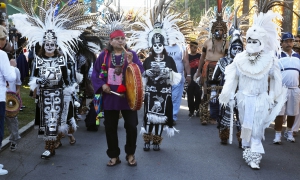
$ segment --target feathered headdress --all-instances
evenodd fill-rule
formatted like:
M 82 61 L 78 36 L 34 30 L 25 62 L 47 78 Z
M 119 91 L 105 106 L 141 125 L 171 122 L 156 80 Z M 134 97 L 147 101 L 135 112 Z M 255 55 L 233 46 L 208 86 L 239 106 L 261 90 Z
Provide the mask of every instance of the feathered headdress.
M 126 31 L 129 25 L 129 21 L 127 21 L 126 17 L 124 17 L 122 12 L 120 13 L 114 10 L 108 6 L 106 6 L 107 10 L 103 15 L 103 17 L 99 17 L 99 22 L 100 22 L 97 29 L 98 33 L 97 33 L 100 38 L 107 44 L 110 38 L 110 34 L 115 31 L 117 30 Z
M 164 44 L 165 46 L 170 45 L 177 44 L 181 45 L 185 43 L 185 37 L 183 33 L 182 33 L 178 24 L 182 25 L 183 29 L 185 25 L 179 17 L 178 19 L 179 13 L 174 13 L 164 14 L 169 12 L 168 9 L 170 2 L 164 4 L 166 0 L 162 0 L 155 6 L 151 12 L 150 17 L 143 17 L 143 19 L 138 22 L 133 23 L 131 27 L 132 27 L 131 31 L 126 32 L 131 35 L 127 43 L 133 50 L 137 51 L 143 49 L 148 49 L 153 46 L 151 41 L 154 34 L 159 33 L 165 38 Z M 190 32 L 185 31 L 187 35 Z
M 222 12 L 222 0 L 217 0 L 217 8 L 216 19 L 213 19 L 211 22 L 210 32 L 211 32 L 213 46 L 212 47 L 214 53 L 215 49 L 214 42 L 215 38 L 215 34 L 216 30 L 221 29 L 223 30 L 222 41 L 223 39 L 222 49 L 223 53 L 225 51 L 225 47 L 227 38 L 227 26 L 225 21 L 223 21 Z
M 35 14 L 35 13 L 32 7 L 34 0 L 29 1 L 25 0 L 26 1 L 21 1 L 22 6 L 26 14 L 15 14 L 9 17 L 12 19 L 15 26 L 22 35 L 23 36 L 28 38 L 28 48 L 35 46 L 38 42 L 41 46 L 45 40 L 51 36 L 51 38 L 56 40 L 56 43 L 65 57 L 69 56 L 69 57 L 73 58 L 73 52 L 72 48 L 76 47 L 77 41 L 80 34 L 97 19 L 97 15 L 84 15 L 84 13 L 87 8 L 87 6 L 81 3 L 66 4 L 61 8 L 57 11 L 57 6 L 60 2 L 60 0 L 49 0 L 46 2 L 42 0 L 39 9 L 39 16 Z
M 229 42 L 229 47 L 228 49 L 230 52 L 232 45 L 237 44 L 241 44 L 239 45 L 243 46 L 243 39 L 242 41 L 241 31 L 239 26 L 240 24 L 239 20 L 241 20 L 237 17 L 237 13 L 240 7 L 239 5 L 235 10 L 234 13 L 234 17 L 232 23 L 232 25 L 230 29 L 228 34 L 230 39 Z M 230 55 L 230 53 L 227 54 Z

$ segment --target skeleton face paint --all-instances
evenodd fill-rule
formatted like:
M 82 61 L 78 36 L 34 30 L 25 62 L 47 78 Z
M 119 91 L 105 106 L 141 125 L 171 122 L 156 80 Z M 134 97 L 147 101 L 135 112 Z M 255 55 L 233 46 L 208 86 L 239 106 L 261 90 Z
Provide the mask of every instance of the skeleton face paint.
M 231 48 L 231 49 L 230 53 L 232 57 L 235 57 L 236 55 L 237 54 L 241 52 L 242 52 L 243 48 L 242 45 L 240 45 L 236 44 L 238 45 L 233 45 Z
M 163 52 L 164 46 L 162 43 L 154 43 L 152 47 L 155 53 L 158 54 L 162 53 Z
M 54 41 L 46 41 L 44 45 L 45 52 L 51 54 L 52 52 L 53 54 L 56 48 L 56 45 Z
M 257 39 L 248 39 L 247 42 L 246 48 L 246 52 L 251 53 L 249 54 L 257 53 L 261 52 L 263 48 L 263 46 L 261 42 Z

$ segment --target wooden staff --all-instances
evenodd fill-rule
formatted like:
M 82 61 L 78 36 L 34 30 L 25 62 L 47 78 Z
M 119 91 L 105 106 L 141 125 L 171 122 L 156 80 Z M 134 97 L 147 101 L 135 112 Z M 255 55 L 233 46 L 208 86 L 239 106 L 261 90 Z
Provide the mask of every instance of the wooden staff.
M 121 97 L 124 97 L 124 94 L 120 94 L 116 92 L 112 91 L 110 91 L 111 93 Z

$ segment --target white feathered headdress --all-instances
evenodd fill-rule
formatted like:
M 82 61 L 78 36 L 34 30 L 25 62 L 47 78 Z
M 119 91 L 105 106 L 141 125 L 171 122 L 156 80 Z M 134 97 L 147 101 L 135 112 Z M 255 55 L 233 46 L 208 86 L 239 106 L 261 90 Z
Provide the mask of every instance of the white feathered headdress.
M 186 38 L 183 34 L 189 34 L 191 30 L 189 21 L 184 21 L 179 17 L 183 14 L 174 12 L 174 9 L 170 7 L 170 3 L 173 1 L 161 0 L 153 7 L 150 13 L 150 17 L 144 17 L 140 19 L 140 22 L 136 22 L 131 25 L 131 31 L 126 32 L 126 34 L 132 34 L 127 42 L 127 43 L 132 49 L 136 51 L 144 49 L 148 49 L 153 46 L 151 42 L 152 38 L 155 33 L 159 33 L 164 36 L 165 41 L 164 42 L 165 46 L 176 44 L 180 45 L 180 47 L 186 42 Z
M 254 14 L 252 27 L 249 28 L 246 34 L 246 39 L 250 38 L 253 39 L 257 39 L 262 43 L 264 44 L 264 51 L 268 52 L 271 51 L 280 51 L 280 42 L 279 40 L 280 38 L 278 34 L 280 33 L 280 27 L 274 22 L 273 21 L 274 18 L 278 18 L 282 19 L 281 15 L 277 13 L 275 13 L 271 10 L 270 10 L 266 13 L 260 12 L 258 15 Z
M 46 4 L 43 0 L 41 3 L 41 6 L 39 6 L 39 16 L 35 14 L 35 13 L 32 7 L 33 0 L 32 0 L 30 4 L 27 0 L 25 2 L 21 1 L 24 10 L 27 14 L 15 14 L 10 16 L 16 28 L 21 33 L 23 37 L 27 37 L 28 41 L 28 48 L 34 47 L 38 42 L 41 46 L 45 40 L 44 38 L 47 32 L 51 32 L 55 37 L 57 46 L 58 46 L 65 57 L 69 56 L 69 57 L 73 58 L 72 56 L 73 52 L 72 48 L 76 47 L 77 41 L 79 36 L 87 27 L 92 25 L 93 21 L 97 18 L 97 15 L 84 15 L 84 10 L 88 7 L 82 3 L 70 4 L 66 3 L 58 12 L 56 8 L 60 1 L 61 0 L 48 0 Z
M 277 18 L 281 20 L 282 20 L 282 16 L 278 13 L 275 13 L 270 9 L 276 6 L 282 6 L 288 9 L 299 17 L 300 17 L 297 13 L 292 10 L 288 5 L 291 1 L 273 0 L 264 0 L 262 1 L 258 1 L 260 2 L 256 5 L 258 8 L 258 14 L 254 14 L 253 25 L 253 26 L 249 28 L 246 34 L 246 39 L 250 38 L 253 39 L 257 39 L 261 41 L 261 43 L 264 43 L 264 51 L 273 51 L 277 52 L 277 53 L 281 51 L 280 44 L 280 39 L 279 34 L 281 33 L 281 29 L 274 21 L 273 23 L 273 19 Z
M 152 47 L 152 41 L 151 43 L 152 38 L 155 33 L 159 33 L 163 35 L 165 39 L 165 46 L 170 45 L 177 44 L 181 45 L 185 43 L 185 37 L 180 31 L 177 25 L 176 24 L 179 20 L 180 19 L 175 19 L 173 18 L 177 16 L 177 14 L 173 15 L 168 15 L 164 18 L 162 22 L 157 22 L 154 24 L 152 24 L 150 19 L 146 17 L 144 17 L 144 21 L 143 22 L 139 22 L 133 23 L 133 27 L 135 25 L 140 26 L 141 30 L 135 31 L 134 29 L 126 33 L 128 33 L 132 34 L 127 43 L 133 50 L 137 51 L 141 49 L 147 49 L 151 47 Z M 159 26 L 161 27 L 156 27 Z

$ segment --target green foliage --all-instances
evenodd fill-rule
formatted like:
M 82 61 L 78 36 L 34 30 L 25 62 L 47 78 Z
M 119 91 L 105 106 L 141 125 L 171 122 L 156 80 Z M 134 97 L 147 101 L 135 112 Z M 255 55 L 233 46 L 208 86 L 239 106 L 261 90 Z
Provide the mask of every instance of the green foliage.
M 188 4 L 188 7 L 189 19 L 193 21 L 195 26 L 200 22 L 201 17 L 205 12 L 205 4 L 206 0 L 187 0 Z M 179 12 L 181 12 L 185 11 L 185 2 L 186 0 L 174 0 L 173 4 Z M 217 0 L 209 0 L 209 7 L 213 7 L 217 5 Z M 229 4 L 227 5 L 231 5 L 233 4 L 233 0 L 225 0 L 224 3 L 224 5 Z

